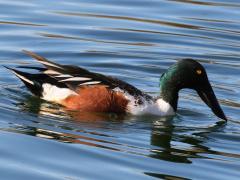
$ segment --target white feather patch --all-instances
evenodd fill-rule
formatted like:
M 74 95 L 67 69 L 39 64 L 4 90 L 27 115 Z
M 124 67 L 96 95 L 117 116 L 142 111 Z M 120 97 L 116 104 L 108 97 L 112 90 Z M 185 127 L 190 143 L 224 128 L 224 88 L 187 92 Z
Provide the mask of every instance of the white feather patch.
M 89 81 L 91 82 L 87 82 L 80 84 L 80 86 L 85 85 L 92 85 L 101 83 L 101 81 Z
M 51 70 L 47 70 L 43 72 L 44 74 L 55 75 L 59 75 L 62 74 L 56 71 Z
M 60 74 L 62 75 L 58 75 L 54 77 L 61 78 L 69 78 L 74 77 L 68 74 Z
M 157 99 L 156 102 L 155 102 L 147 107 L 145 110 L 146 115 L 147 114 L 150 114 L 164 116 L 174 115 L 175 113 L 175 112 L 171 105 L 162 99 Z
M 61 67 L 56 65 L 49 62 L 43 61 L 38 61 L 41 63 L 48 66 L 55 67 L 60 69 L 64 69 Z
M 84 81 L 91 80 L 91 78 L 81 77 L 74 77 L 70 78 L 58 81 L 61 82 L 74 81 Z
M 34 85 L 34 82 L 21 75 L 14 71 L 12 71 L 15 75 L 24 81 L 30 84 Z
M 42 86 L 43 90 L 42 95 L 42 99 L 49 101 L 55 102 L 59 102 L 64 99 L 71 95 L 78 95 L 75 92 L 67 88 L 60 88 L 56 86 L 52 85 L 48 83 L 44 83 Z

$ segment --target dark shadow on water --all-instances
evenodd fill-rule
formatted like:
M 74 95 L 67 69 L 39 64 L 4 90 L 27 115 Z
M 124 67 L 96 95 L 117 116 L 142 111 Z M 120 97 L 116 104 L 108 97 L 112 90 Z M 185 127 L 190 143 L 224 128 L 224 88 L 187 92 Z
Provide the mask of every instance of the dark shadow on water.
M 187 129 L 176 127 L 173 122 L 174 117 L 168 117 L 164 119 L 166 120 L 156 121 L 153 125 L 151 135 L 151 145 L 155 146 L 151 151 L 150 157 L 163 160 L 168 161 L 179 163 L 192 163 L 191 158 L 206 158 L 201 155 L 202 153 L 213 154 L 217 154 L 217 152 L 213 151 L 208 147 L 202 144 L 208 141 L 209 134 L 220 131 L 225 127 L 226 123 L 222 121 L 218 122 L 211 127 L 203 128 L 200 132 L 194 133 L 190 129 L 186 128 Z M 190 135 L 184 135 L 185 133 Z
M 156 173 L 147 172 L 143 173 L 145 174 L 152 177 L 157 178 L 163 179 L 166 180 L 188 180 L 188 178 L 181 177 L 175 176 L 164 174 Z
M 174 131 L 175 127 L 172 122 L 173 118 L 174 117 L 170 117 L 163 121 L 157 121 L 157 123 L 153 124 L 151 136 L 151 145 L 156 146 L 151 151 L 150 157 L 173 162 L 186 163 L 190 163 L 192 162 L 188 159 L 192 157 L 194 156 L 190 154 L 184 154 L 185 150 L 175 148 L 172 144 L 173 141 L 178 138 L 179 135 L 175 134 Z M 193 143 L 196 144 L 201 143 L 196 141 Z

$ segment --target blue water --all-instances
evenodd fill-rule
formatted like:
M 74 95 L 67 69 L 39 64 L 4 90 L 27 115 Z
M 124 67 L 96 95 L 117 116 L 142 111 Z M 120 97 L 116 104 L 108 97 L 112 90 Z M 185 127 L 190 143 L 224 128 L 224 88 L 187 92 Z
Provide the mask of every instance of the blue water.
M 199 98 L 195 92 L 190 90 L 181 91 L 177 116 L 165 118 L 150 116 L 118 116 L 111 114 L 104 114 L 70 113 L 60 106 L 43 101 L 31 95 L 20 81 L 4 68 L 0 66 L 0 179 L 6 180 L 13 179 L 62 179 L 66 180 L 89 179 L 152 179 L 156 178 L 165 179 L 239 179 L 240 175 L 240 58 L 240 2 L 236 0 L 225 1 L 221 0 L 125 0 L 118 1 L 108 0 L 57 0 L 48 1 L 20 0 L 4 1 L 0 0 L 0 65 L 6 65 L 12 67 L 20 65 L 37 65 L 36 61 L 25 55 L 22 50 L 31 50 L 59 63 L 78 65 L 93 71 L 114 76 L 125 81 L 154 96 L 159 94 L 159 77 L 170 65 L 182 58 L 194 58 L 203 64 L 207 71 L 211 82 L 223 109 L 229 120 L 225 125 L 220 121 Z

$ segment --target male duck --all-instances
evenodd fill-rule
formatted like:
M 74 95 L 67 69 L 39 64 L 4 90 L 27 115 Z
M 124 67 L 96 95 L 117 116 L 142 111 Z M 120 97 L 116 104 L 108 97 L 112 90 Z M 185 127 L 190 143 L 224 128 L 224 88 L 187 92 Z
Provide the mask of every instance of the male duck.
M 9 68 L 17 77 L 21 79 L 28 89 L 34 94 L 45 100 L 61 104 L 69 109 L 74 110 L 93 112 L 107 112 L 139 114 L 152 114 L 162 116 L 174 115 L 177 109 L 178 97 L 179 91 L 184 88 L 195 89 L 203 101 L 211 108 L 215 115 L 222 119 L 227 120 L 227 119 L 218 102 L 210 84 L 205 70 L 203 66 L 195 60 L 189 59 L 180 60 L 168 69 L 160 78 L 160 96 L 156 98 L 146 94 L 135 87 L 125 82 L 115 78 L 92 72 L 79 67 L 67 65 L 61 65 L 50 61 L 32 52 L 24 50 L 25 53 L 36 59 L 39 63 L 43 64 L 45 68 L 22 66 L 18 68 L 28 68 L 37 70 L 41 73 L 36 74 L 32 74 Z

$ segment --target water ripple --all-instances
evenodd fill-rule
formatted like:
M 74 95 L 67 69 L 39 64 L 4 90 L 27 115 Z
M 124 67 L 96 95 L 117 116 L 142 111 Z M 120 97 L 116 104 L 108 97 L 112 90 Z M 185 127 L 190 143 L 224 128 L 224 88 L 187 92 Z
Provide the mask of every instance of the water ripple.
M 208 72 L 209 79 L 229 121 L 226 123 L 217 118 L 198 96 L 194 91 L 185 90 L 180 92 L 178 113 L 173 117 L 137 116 L 100 113 L 72 112 L 58 105 L 43 101 L 31 95 L 18 79 L 4 68 L 0 66 L 0 133 L 1 137 L 0 148 L 0 171 L 2 179 L 97 179 L 150 179 L 154 178 L 167 179 L 239 179 L 240 153 L 239 143 L 240 137 L 240 123 L 239 114 L 240 102 L 239 57 L 240 23 L 239 15 L 240 5 L 237 0 L 226 1 L 206 0 L 138 0 L 134 1 L 88 0 L 51 1 L 43 0 L 41 2 L 14 0 L 12 1 L 0 1 L 0 48 L 0 65 L 15 67 L 19 65 L 40 66 L 35 61 L 21 52 L 22 49 L 31 50 L 59 63 L 77 65 L 90 70 L 119 78 L 130 83 L 154 96 L 159 96 L 159 79 L 162 73 L 175 62 L 183 58 L 193 58 L 201 62 Z

